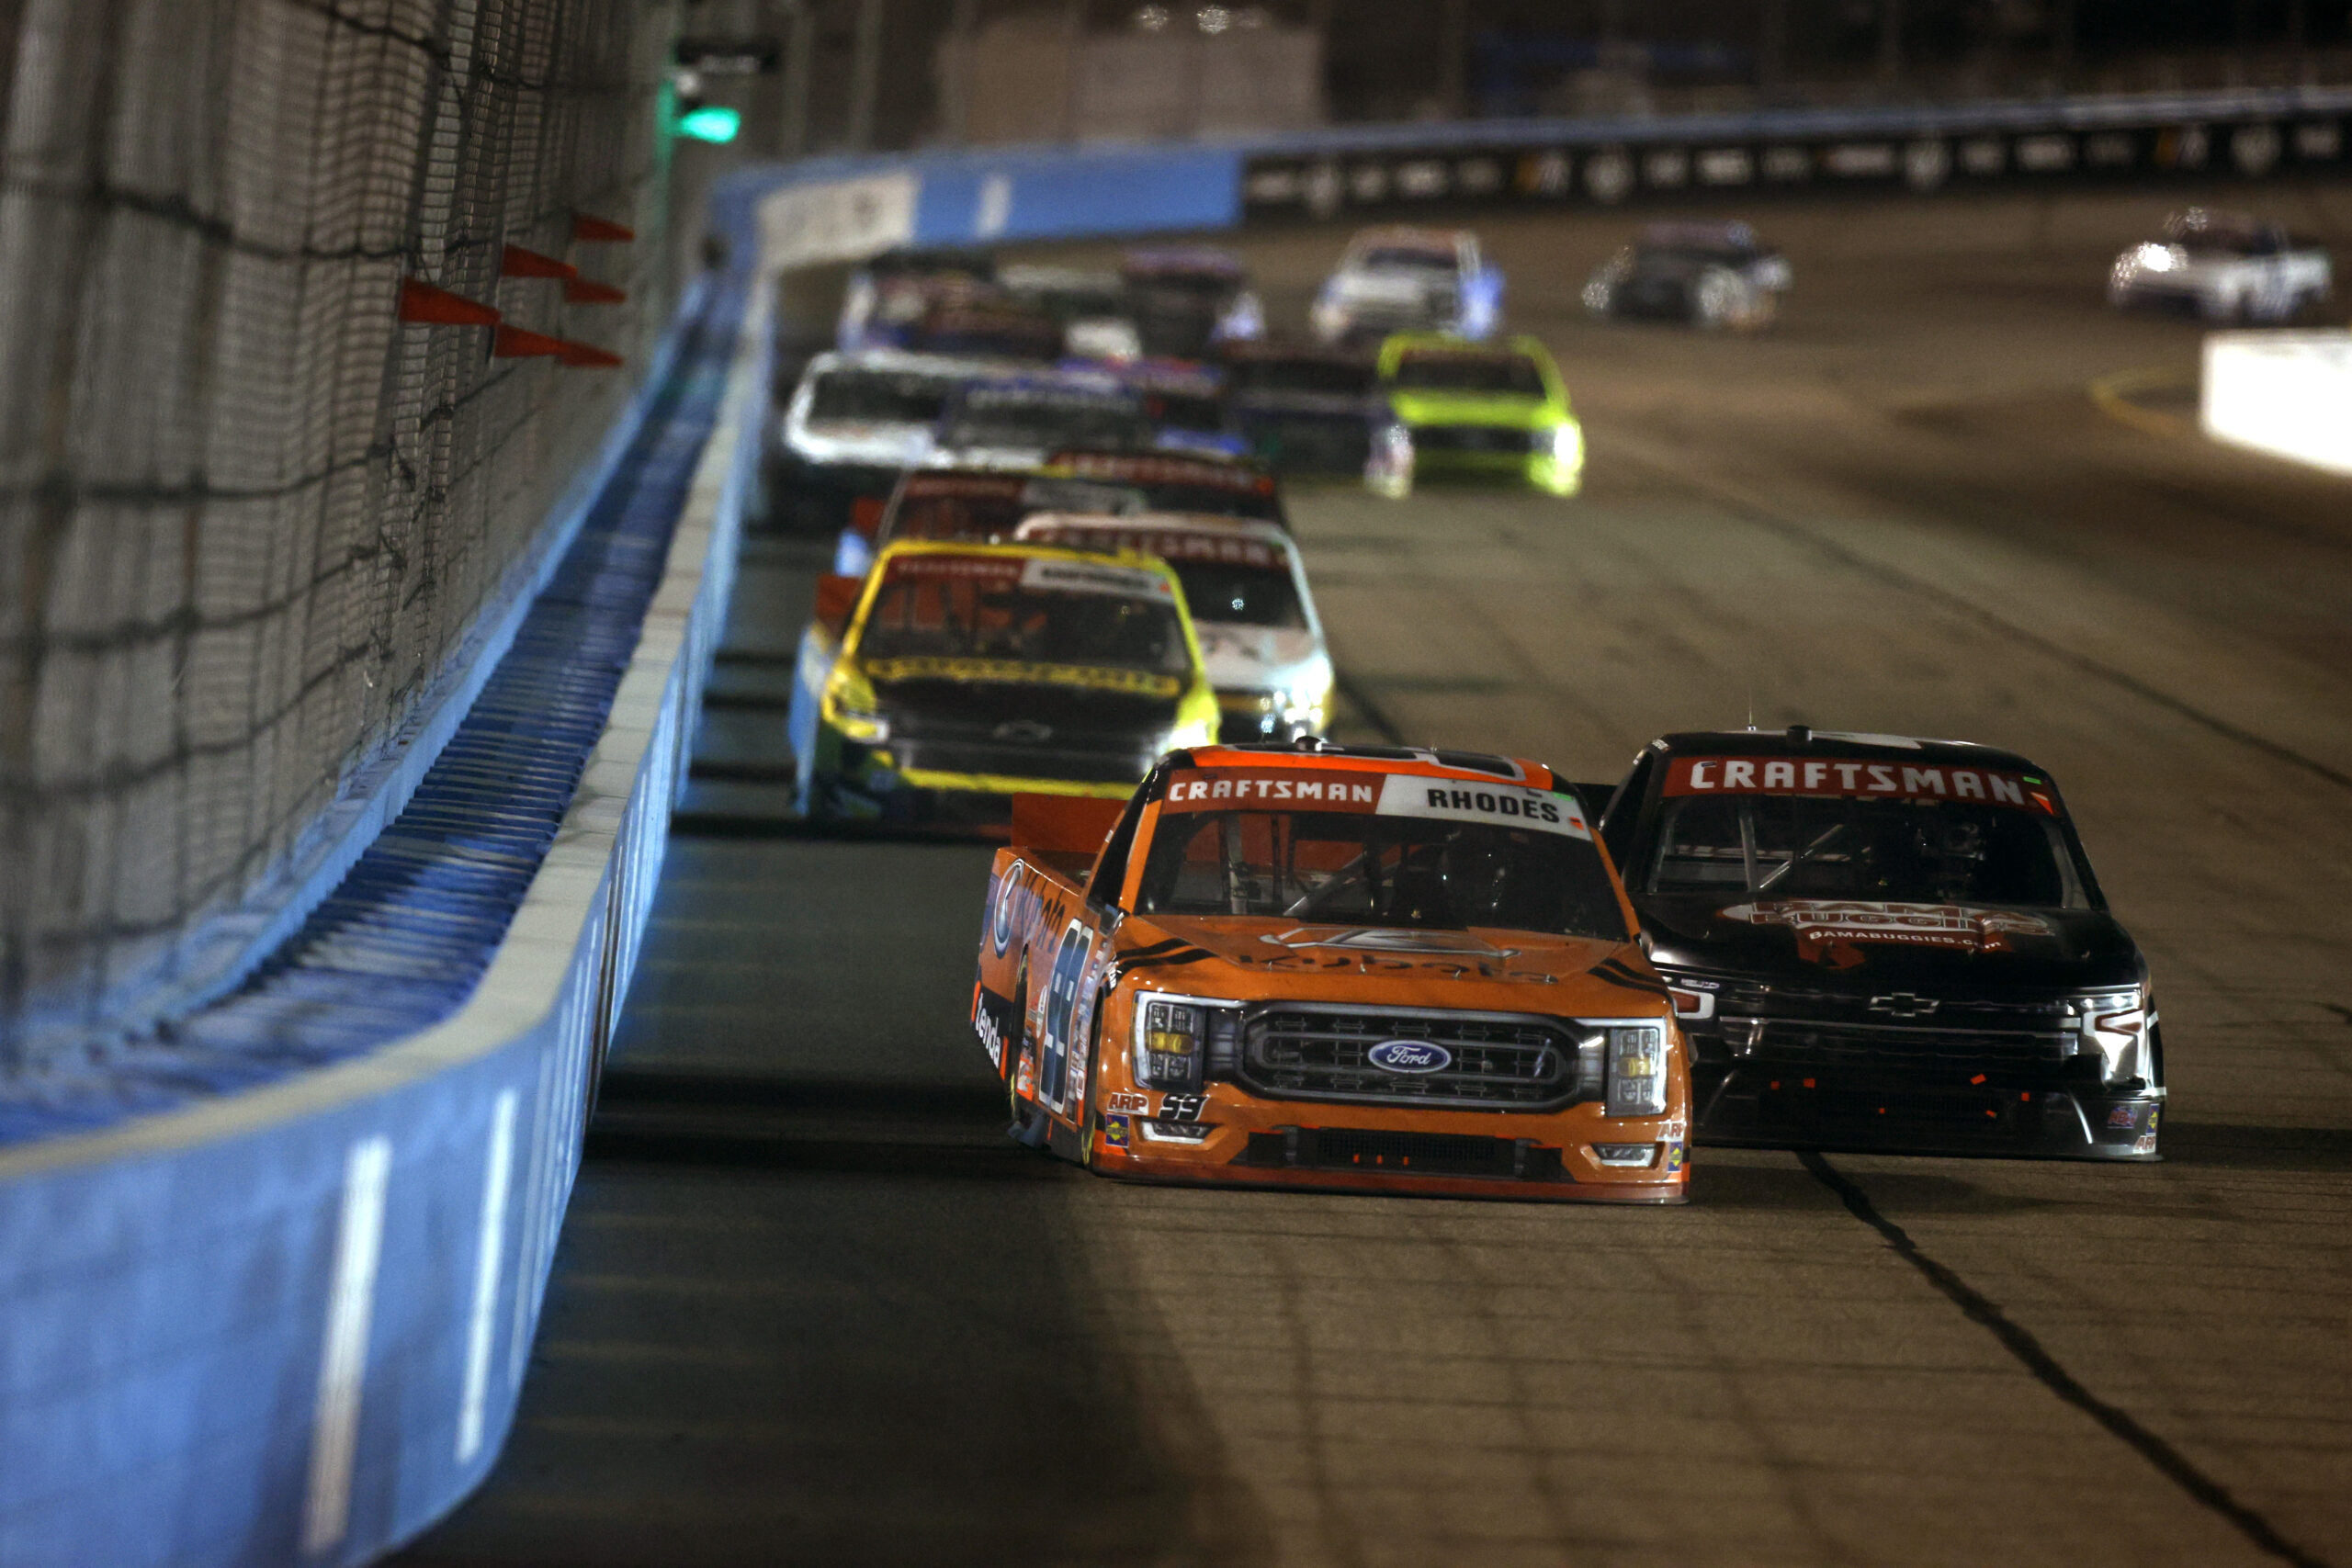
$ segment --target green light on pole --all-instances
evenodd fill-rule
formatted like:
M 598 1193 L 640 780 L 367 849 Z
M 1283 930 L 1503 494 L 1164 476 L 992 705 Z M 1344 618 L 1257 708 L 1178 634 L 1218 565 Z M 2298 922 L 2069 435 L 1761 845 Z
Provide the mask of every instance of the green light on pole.
M 738 109 L 729 107 L 707 105 L 696 107 L 682 116 L 675 122 L 676 132 L 684 137 L 714 144 L 732 142 L 740 131 L 741 116 Z

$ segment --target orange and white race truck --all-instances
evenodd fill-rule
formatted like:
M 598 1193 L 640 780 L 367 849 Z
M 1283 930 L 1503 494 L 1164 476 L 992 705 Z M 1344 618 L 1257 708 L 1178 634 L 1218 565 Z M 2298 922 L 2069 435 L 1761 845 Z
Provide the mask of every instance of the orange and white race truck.
M 1017 795 L 1010 844 L 996 852 L 985 910 L 971 1022 L 1006 1086 L 1015 1135 L 1106 1174 L 1156 1180 L 1660 1203 L 1685 1199 L 1690 1095 L 1686 1050 L 1668 992 L 1635 944 L 1634 912 L 1574 791 L 1542 764 L 1476 753 L 1337 745 L 1309 737 L 1288 746 L 1210 746 L 1170 751 L 1127 801 Z

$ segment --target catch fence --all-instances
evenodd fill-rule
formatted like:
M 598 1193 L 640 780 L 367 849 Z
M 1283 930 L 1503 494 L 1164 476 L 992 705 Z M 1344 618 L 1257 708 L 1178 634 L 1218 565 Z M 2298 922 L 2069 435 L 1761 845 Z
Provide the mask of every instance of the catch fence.
M 0 19 L 0 1072 L 26 1070 L 164 1016 L 230 981 L 358 845 L 355 807 L 475 663 L 489 611 L 513 599 L 548 545 L 541 523 L 618 411 L 670 306 L 660 85 L 677 7 L 644 0 L 25 0 Z

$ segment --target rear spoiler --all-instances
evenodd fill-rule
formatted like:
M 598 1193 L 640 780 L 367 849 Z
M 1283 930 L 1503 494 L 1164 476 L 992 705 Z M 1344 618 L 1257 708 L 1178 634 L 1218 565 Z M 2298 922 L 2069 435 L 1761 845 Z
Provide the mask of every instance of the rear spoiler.
M 1010 842 L 1013 848 L 1039 853 L 1092 856 L 1098 853 L 1127 805 L 1126 799 L 1037 794 L 1015 794 L 1012 798 Z

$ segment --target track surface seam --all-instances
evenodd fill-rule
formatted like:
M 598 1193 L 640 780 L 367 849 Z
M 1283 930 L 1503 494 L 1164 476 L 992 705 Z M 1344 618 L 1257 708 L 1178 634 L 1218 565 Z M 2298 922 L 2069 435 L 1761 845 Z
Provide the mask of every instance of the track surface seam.
M 2081 671 L 2099 678 L 2222 737 L 2308 773 L 2341 789 L 2352 792 L 2352 775 L 2279 742 L 2223 719 L 2120 669 L 2069 648 L 1944 587 L 1872 559 L 1823 536 L 1724 484 L 1668 468 L 1645 456 L 1628 454 L 1619 447 L 1618 453 L 1706 496 L 1760 526 L 1802 544 L 1861 574 L 1921 595 Z
M 1928 1256 L 1903 1228 L 1878 1211 L 1865 1191 L 1816 1151 L 1798 1150 L 1799 1160 L 1816 1179 L 1836 1194 L 1855 1217 L 1879 1233 L 1890 1247 L 1973 1322 L 1988 1330 L 2034 1378 L 2061 1400 L 2081 1410 L 2127 1445 L 2197 1502 L 2224 1519 L 2262 1551 L 2301 1568 L 2331 1568 L 2325 1560 L 2287 1540 L 2263 1515 L 2242 1503 L 2173 1445 L 2119 1407 L 2102 1400 L 2063 1366 L 2038 1338 L 1948 1266 Z

